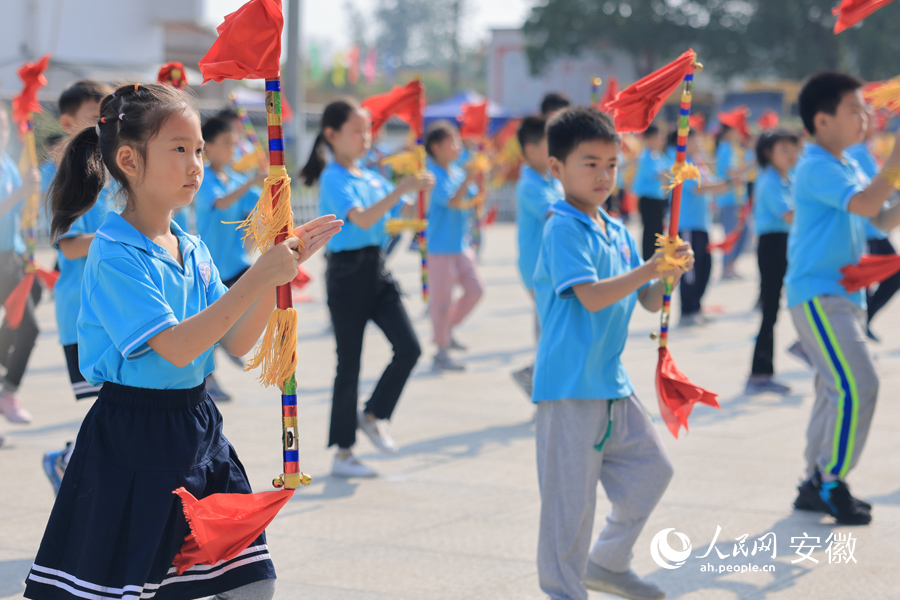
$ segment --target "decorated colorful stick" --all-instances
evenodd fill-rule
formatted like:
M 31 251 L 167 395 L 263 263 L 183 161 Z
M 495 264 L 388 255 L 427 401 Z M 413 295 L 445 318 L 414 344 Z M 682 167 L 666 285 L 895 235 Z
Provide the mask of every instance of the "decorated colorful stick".
M 416 142 L 414 149 L 399 154 L 382 161 L 393 166 L 396 172 L 411 174 L 424 172 L 426 154 L 423 141 L 424 129 L 424 118 L 423 109 L 425 97 L 425 88 L 419 79 L 414 79 L 404 86 L 394 88 L 389 92 L 369 97 L 362 102 L 361 106 L 369 111 L 371 119 L 371 133 L 374 140 L 380 129 L 392 116 L 396 116 L 408 124 L 415 136 Z M 426 222 L 426 193 L 419 190 L 417 202 L 417 219 L 392 219 L 387 222 L 386 229 L 389 234 L 394 235 L 406 229 L 416 230 L 421 263 L 422 295 L 425 302 L 429 299 L 429 283 L 428 279 Z
M 205 81 L 211 80 L 263 78 L 265 82 L 268 132 L 269 170 L 259 202 L 241 226 L 245 231 L 245 238 L 262 252 L 285 240 L 293 231 L 290 197 L 290 179 L 285 168 L 280 70 L 280 47 L 283 18 L 280 1 L 276 0 L 250 0 L 236 12 L 229 15 L 218 29 L 220 36 L 199 65 Z M 287 284 L 277 287 L 277 306 L 270 317 L 264 337 L 248 364 L 247 369 L 261 368 L 260 381 L 266 385 L 279 387 L 282 391 L 283 473 L 274 479 L 273 485 L 291 490 L 310 483 L 310 478 L 299 470 L 296 382 L 297 351 L 297 312 L 292 306 L 291 286 Z
M 45 269 L 35 261 L 35 236 L 40 192 L 37 190 L 25 199 L 22 210 L 21 228 L 25 234 L 26 250 L 25 275 L 5 300 L 6 314 L 5 323 L 12 329 L 17 329 L 21 323 L 35 277 L 39 277 L 49 287 L 53 287 L 59 273 Z M 50 56 L 46 55 L 36 63 L 27 63 L 20 68 L 18 73 L 24 84 L 22 93 L 13 99 L 13 119 L 17 124 L 24 147 L 20 161 L 20 169 L 23 173 L 35 169 L 38 165 L 34 132 L 34 114 L 43 111 L 37 99 L 37 92 L 48 83 L 43 74 L 49 62 Z
M 681 85 L 682 92 L 679 116 L 676 161 L 671 170 L 671 183 L 672 197 L 668 235 L 659 235 L 657 244 L 664 252 L 664 261 L 660 266 L 661 272 L 684 267 L 689 259 L 675 255 L 682 241 L 678 236 L 678 228 L 683 181 L 700 177 L 697 167 L 686 162 L 686 147 L 690 124 L 690 114 L 694 73 L 702 68 L 693 51 L 689 50 L 675 61 L 635 83 L 621 92 L 606 106 L 613 115 L 619 133 L 645 131 L 668 97 Z M 672 292 L 675 278 L 667 277 L 664 281 L 664 294 L 660 325 L 656 385 L 661 415 L 671 433 L 677 438 L 680 427 L 687 429 L 687 421 L 694 404 L 698 402 L 718 407 L 715 394 L 694 384 L 676 367 L 667 347 Z
M 602 80 L 599 76 L 594 76 L 591 81 L 591 107 L 599 107 L 600 98 L 599 93 L 600 88 L 602 84 Z
M 238 102 L 234 93 L 230 93 L 229 98 L 243 126 L 245 134 L 252 145 L 254 149 L 254 155 L 248 155 L 242 157 L 233 165 L 235 169 L 241 172 L 246 171 L 253 167 L 262 168 L 266 165 L 266 155 L 247 112 Z M 255 156 L 255 165 L 250 162 L 245 163 L 246 156 Z

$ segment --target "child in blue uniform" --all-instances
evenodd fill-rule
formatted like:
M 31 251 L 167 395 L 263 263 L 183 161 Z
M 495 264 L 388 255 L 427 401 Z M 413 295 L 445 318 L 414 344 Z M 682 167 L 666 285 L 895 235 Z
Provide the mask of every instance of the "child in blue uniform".
M 81 305 L 81 285 L 88 252 L 96 231 L 105 220 L 107 213 L 115 209 L 115 201 L 109 187 L 104 187 L 93 207 L 72 224 L 67 232 L 58 237 L 58 262 L 59 278 L 54 287 L 54 297 L 59 340 L 65 355 L 70 380 L 76 400 L 95 398 L 100 388 L 87 382 L 79 369 L 76 323 Z M 58 103 L 60 114 L 59 122 L 66 135 L 70 136 L 96 124 L 99 118 L 101 100 L 112 91 L 109 87 L 95 81 L 83 80 L 74 83 L 62 91 Z M 69 441 L 64 449 L 45 453 L 42 460 L 42 466 L 53 488 L 57 491 L 74 447 Z M 45 163 L 42 169 L 42 193 L 46 196 L 57 170 L 56 162 L 62 149 L 58 147 L 53 150 L 55 155 Z
M 21 214 L 25 200 L 39 191 L 40 175 L 36 166 L 21 175 L 16 164 L 6 151 L 10 136 L 10 123 L 6 107 L 0 104 L 0 304 L 5 303 L 9 295 L 25 276 L 23 256 L 27 249 L 21 234 Z M 32 415 L 22 405 L 16 393 L 23 377 L 39 332 L 34 312 L 34 298 L 29 294 L 20 325 L 14 329 L 8 325 L 4 316 L 0 346 L 0 363 L 6 367 L 6 373 L 0 380 L 0 412 L 12 423 L 24 424 L 32 422 Z
M 651 125 L 643 134 L 644 148 L 638 158 L 632 189 L 639 199 L 638 208 L 641 216 L 643 228 L 642 239 L 642 258 L 647 261 L 656 252 L 656 235 L 662 233 L 668 208 L 668 194 L 664 188 L 665 176 L 668 172 L 672 163 L 666 155 L 666 133 L 655 125 Z
M 871 330 L 871 323 L 876 313 L 881 310 L 900 288 L 900 273 L 896 273 L 887 279 L 879 283 L 876 288 L 867 290 L 867 336 L 874 341 L 881 341 Z M 848 156 L 856 161 L 864 173 L 871 179 L 875 177 L 878 171 L 877 161 L 868 146 L 868 142 L 875 133 L 874 114 L 869 113 L 868 117 L 865 140 L 848 148 L 846 152 Z M 868 221 L 866 225 L 867 253 L 874 255 L 891 255 L 897 253 L 886 233 L 876 228 Z
M 361 429 L 379 450 L 386 453 L 397 453 L 397 447 L 386 426 L 421 352 L 418 340 L 402 301 L 399 286 L 385 266 L 383 249 L 388 240 L 385 225 L 388 214 L 401 208 L 403 195 L 432 188 L 435 179 L 429 174 L 406 177 L 395 188 L 379 174 L 361 168 L 360 163 L 372 144 L 368 113 L 352 100 L 338 100 L 327 105 L 322 115 L 322 128 L 315 141 L 310 157 L 300 174 L 307 186 L 319 183 L 321 210 L 335 213 L 347 222 L 343 234 L 328 244 L 326 278 L 327 301 L 336 340 L 337 362 L 328 446 L 338 446 L 331 474 L 340 477 L 373 477 L 376 471 L 353 456 L 357 428 Z M 358 411 L 358 386 L 364 332 L 369 321 L 373 321 L 383 332 L 393 347 L 393 358 L 383 373 L 363 411 Z M 326 162 L 325 147 L 331 150 L 334 160 Z
M 466 367 L 449 356 L 450 349 L 466 349 L 452 336 L 452 330 L 468 316 L 483 295 L 484 286 L 476 265 L 475 254 L 471 246 L 471 211 L 468 204 L 475 192 L 473 185 L 474 173 L 457 165 L 461 147 L 458 131 L 448 122 L 442 120 L 430 126 L 425 139 L 428 171 L 435 177 L 435 183 L 428 209 L 427 244 L 430 297 L 430 313 L 434 334 L 434 341 L 438 349 L 434 362 L 434 370 L 462 371 Z M 463 288 L 463 295 L 453 300 L 453 288 L 458 285 Z
M 871 181 L 844 151 L 863 137 L 866 120 L 865 105 L 861 91 L 863 84 L 858 78 L 839 72 L 822 72 L 807 80 L 799 96 L 799 111 L 805 127 L 816 139 L 807 146 L 796 167 L 793 186 L 795 210 L 788 246 L 788 268 L 785 281 L 788 305 L 803 348 L 812 361 L 816 376 L 815 401 L 807 430 L 806 475 L 794 507 L 829 513 L 841 524 L 867 524 L 871 521 L 870 505 L 852 497 L 845 480 L 850 470 L 858 463 L 873 417 L 879 384 L 873 359 L 866 340 L 866 291 L 847 292 L 841 284 L 841 268 L 858 263 L 866 246 L 865 220 L 869 218 L 874 226 L 885 232 L 900 224 L 900 204 L 884 205 L 893 191 L 900 162 L 900 137 L 883 169 Z
M 721 180 L 731 180 L 743 178 L 745 171 L 745 166 L 741 157 L 743 151 L 741 147 L 742 138 L 740 131 L 723 123 L 715 138 L 715 152 L 716 176 Z M 740 187 L 736 187 L 719 196 L 716 200 L 720 219 L 726 236 L 738 226 L 740 209 L 746 200 L 745 195 Z M 745 228 L 733 249 L 723 257 L 723 279 L 734 279 L 738 277 L 735 268 L 735 262 L 742 251 L 747 237 L 748 228 Z
M 214 567 L 196 565 L 179 576 L 171 565 L 189 529 L 174 490 L 182 486 L 198 498 L 217 493 L 250 493 L 249 481 L 233 448 L 223 434 L 221 415 L 204 390 L 203 378 L 214 369 L 212 349 L 217 342 L 234 353 L 246 353 L 260 336 L 275 304 L 274 286 L 291 281 L 299 264 L 322 246 L 340 226 L 327 216 L 294 230 L 303 240 L 293 237 L 267 251 L 238 284 L 226 291 L 204 242 L 183 232 L 171 219 L 173 210 L 190 203 L 203 178 L 200 119 L 188 96 L 164 85 L 122 86 L 101 102 L 101 122 L 78 133 L 69 144 L 51 188 L 52 237 L 56 239 L 93 206 L 110 173 L 128 199 L 122 215 L 110 213 L 90 246 L 83 278 L 81 312 L 78 321 L 79 365 L 89 383 L 103 386 L 79 432 L 74 451 L 33 566 L 26 581 L 25 597 L 41 600 L 93 597 L 185 600 L 230 592 L 227 598 L 264 599 L 273 597 L 275 575 L 263 534 L 235 558 Z
M 520 276 L 530 297 L 534 301 L 533 274 L 540 250 L 542 233 L 552 205 L 563 198 L 562 186 L 549 172 L 546 133 L 546 120 L 540 117 L 530 116 L 523 119 L 517 131 L 517 137 L 524 157 L 524 161 L 516 187 L 517 211 L 516 211 L 518 258 L 517 264 Z M 533 364 L 513 373 L 513 378 L 531 398 L 533 385 Z M 535 340 L 540 338 L 540 325 L 535 312 Z
M 537 466 L 541 498 L 538 567 L 540 586 L 552 599 L 587 600 L 587 588 L 639 600 L 661 599 L 664 592 L 642 580 L 629 568 L 634 544 L 673 475 L 672 466 L 644 407 L 639 402 L 621 360 L 631 315 L 638 301 L 651 312 L 662 308 L 663 284 L 655 279 L 661 276 L 680 278 L 681 272 L 658 272 L 663 254 L 657 252 L 645 264 L 634 241 L 623 224 L 609 217 L 601 208 L 615 186 L 620 139 L 609 116 L 592 109 L 580 108 L 563 111 L 549 121 L 547 131 L 551 172 L 563 185 L 566 199 L 555 204 L 543 234 L 543 241 L 533 279 L 542 328 L 535 368 L 533 401 L 537 404 L 536 425 Z M 602 533 L 589 551 L 599 480 L 613 506 Z M 693 259 L 689 243 L 677 249 L 692 268 Z
M 756 147 L 757 165 L 763 170 L 756 181 L 753 213 L 758 239 L 757 256 L 760 273 L 760 298 L 762 306 L 762 320 L 756 340 L 750 376 L 745 389 L 750 394 L 769 392 L 785 394 L 791 392 L 789 387 L 774 380 L 774 330 L 779 308 L 784 276 L 787 270 L 787 250 L 789 229 L 792 222 L 794 205 L 791 189 L 791 173 L 799 157 L 800 141 L 796 134 L 784 129 L 761 134 Z

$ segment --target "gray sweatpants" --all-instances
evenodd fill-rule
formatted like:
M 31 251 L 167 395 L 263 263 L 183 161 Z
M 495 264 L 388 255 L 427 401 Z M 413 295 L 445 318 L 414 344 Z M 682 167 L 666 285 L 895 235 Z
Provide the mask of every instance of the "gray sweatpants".
M 583 581 L 588 558 L 608 570 L 623 572 L 629 568 L 633 547 L 651 512 L 657 504 L 673 475 L 673 468 L 647 413 L 633 394 L 628 398 L 613 401 L 605 400 L 564 400 L 539 402 L 536 417 L 537 467 L 542 504 L 538 548 L 538 571 L 540 586 L 553 600 L 587 600 L 587 594 Z M 598 479 L 613 506 L 606 524 L 589 553 L 595 511 Z M 603 440 L 611 416 L 613 425 L 601 452 L 594 447 Z
M 815 369 L 815 400 L 807 431 L 806 474 L 809 478 L 817 468 L 825 480 L 843 479 L 857 463 L 867 438 L 875 407 L 879 383 L 866 338 L 867 313 L 847 299 L 838 296 L 824 295 L 790 309 L 791 315 L 804 349 L 812 361 Z
M 271 600 L 274 596 L 276 585 L 276 579 L 268 579 L 258 581 L 224 592 L 218 594 L 208 600 Z

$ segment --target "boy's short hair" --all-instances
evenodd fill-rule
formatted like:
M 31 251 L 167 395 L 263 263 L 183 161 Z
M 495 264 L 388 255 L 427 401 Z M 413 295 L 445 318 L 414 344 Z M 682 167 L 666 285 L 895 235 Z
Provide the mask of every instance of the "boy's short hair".
M 240 119 L 240 115 L 238 113 L 233 107 L 227 107 L 220 110 L 215 116 L 223 120 L 230 121 Z
M 642 134 L 643 139 L 648 139 L 660 133 L 660 129 L 656 124 L 651 124 Z
M 63 90 L 59 97 L 58 104 L 60 114 L 75 116 L 83 104 L 89 101 L 93 101 L 99 103 L 103 98 L 111 93 L 112 89 L 105 84 L 90 80 L 82 80 L 74 83 Z
M 542 115 L 546 116 L 557 111 L 571 106 L 571 100 L 564 94 L 556 92 L 550 92 L 545 95 L 541 101 L 540 108 Z
M 429 125 L 425 133 L 424 145 L 428 155 L 433 156 L 432 151 L 433 145 L 438 144 L 442 142 L 453 135 L 456 130 L 455 126 L 449 121 L 445 119 L 441 119 Z
M 610 116 L 593 108 L 585 107 L 578 107 L 564 110 L 556 114 L 547 124 L 547 132 L 549 156 L 564 162 L 569 155 L 582 143 L 593 141 L 600 141 L 620 143 L 620 136 L 615 130 L 614 122 Z
M 798 134 L 792 131 L 785 129 L 778 129 L 761 133 L 757 141 L 755 150 L 758 166 L 765 169 L 771 162 L 771 158 L 770 154 L 778 142 L 786 141 L 798 145 L 800 144 L 800 138 Z
M 546 136 L 546 119 L 539 116 L 528 116 L 523 119 L 517 131 L 517 138 L 520 146 L 523 150 L 527 144 L 539 144 Z
M 815 135 L 815 115 L 821 112 L 831 115 L 835 115 L 839 104 L 847 93 L 854 92 L 864 86 L 864 81 L 853 75 L 836 71 L 824 71 L 811 76 L 804 84 L 798 98 L 799 112 L 804 126 L 810 134 Z
M 208 119 L 202 124 L 201 131 L 204 142 L 209 143 L 213 143 L 218 136 L 224 133 L 232 131 L 231 125 L 229 121 L 220 117 L 216 116 Z

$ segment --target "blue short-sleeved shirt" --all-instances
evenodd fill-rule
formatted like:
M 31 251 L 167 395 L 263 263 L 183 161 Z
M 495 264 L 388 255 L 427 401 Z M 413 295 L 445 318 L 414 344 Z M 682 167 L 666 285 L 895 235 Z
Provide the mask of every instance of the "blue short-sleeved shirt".
M 388 240 L 384 225 L 389 215 L 367 229 L 362 229 L 348 219 L 347 216 L 353 208 L 365 209 L 383 199 L 394 190 L 394 186 L 378 173 L 363 169 L 359 176 L 353 174 L 347 169 L 336 162 L 330 162 L 321 173 L 319 184 L 321 214 L 334 214 L 345 221 L 341 233 L 333 237 L 326 245 L 329 253 L 360 249 L 371 246 L 383 246 Z
M 606 234 L 584 214 L 562 200 L 553 206 L 553 213 L 545 225 L 541 250 L 534 276 L 534 288 L 542 331 L 536 355 L 533 395 L 533 402 L 564 399 L 613 399 L 627 397 L 632 393 L 633 387 L 621 359 L 627 336 L 629 321 L 637 300 L 637 292 L 602 310 L 591 314 L 580 302 L 572 289 L 574 285 L 598 281 L 627 273 L 643 263 L 637 245 L 623 224 L 599 210 L 606 224 Z
M 636 196 L 641 197 L 664 199 L 668 197 L 668 193 L 665 191 L 663 181 L 660 176 L 668 171 L 671 165 L 666 154 L 662 152 L 655 152 L 646 147 L 639 156 L 632 185 L 632 191 Z
M 791 189 L 793 185 L 790 176 L 784 178 L 773 166 L 767 166 L 757 178 L 755 186 L 755 202 L 753 208 L 753 214 L 758 235 L 773 233 L 789 233 L 790 225 L 784 220 L 784 216 L 795 208 Z
M 716 176 L 721 180 L 726 180 L 730 178 L 729 172 L 736 168 L 736 159 L 734 150 L 731 144 L 724 141 L 718 145 L 715 153 L 716 169 Z M 716 197 L 716 202 L 718 206 L 733 206 L 737 204 L 737 197 L 735 189 L 731 188 L 726 192 Z
M 435 176 L 435 185 L 432 192 L 428 212 L 428 224 L 426 234 L 428 254 L 460 254 L 470 247 L 469 217 L 471 210 L 450 208 L 449 203 L 465 182 L 466 174 L 462 168 L 454 164 L 445 169 L 429 158 L 427 162 L 427 169 Z M 472 197 L 470 192 L 467 197 Z
M 876 176 L 879 170 L 877 162 L 875 158 L 865 143 L 860 143 L 847 148 L 848 149 L 844 152 L 857 162 L 864 173 L 868 176 L 870 180 Z M 888 239 L 888 234 L 874 227 L 869 220 L 866 220 L 866 229 L 867 239 Z
M 54 287 L 54 298 L 60 345 L 77 344 L 77 321 L 81 305 L 81 290 L 84 270 L 87 263 L 87 256 L 70 260 L 63 255 L 62 251 L 58 251 L 59 277 Z M 64 238 L 76 237 L 82 235 L 94 234 L 105 221 L 108 214 L 116 209 L 112 195 L 108 188 L 104 188 L 93 207 L 73 223 L 68 232 L 59 237 Z
M 18 254 L 22 254 L 27 250 L 20 231 L 21 225 L 21 211 L 25 200 L 18 203 L 0 217 L 0 252 L 13 250 Z M 5 152 L 0 158 L 0 201 L 5 200 L 22 186 L 22 180 L 17 166 Z
M 203 181 L 194 199 L 197 233 L 206 245 L 216 265 L 223 280 L 230 280 L 251 266 L 252 260 L 243 243 L 243 233 L 235 223 L 241 222 L 249 215 L 259 198 L 259 189 L 251 188 L 246 195 L 225 209 L 219 209 L 214 205 L 217 200 L 233 192 L 247 182 L 247 177 L 227 166 L 223 168 L 224 177 L 220 178 L 207 164 L 205 171 Z
M 712 222 L 710 211 L 708 194 L 697 194 L 698 184 L 696 180 L 688 180 L 683 183 L 679 222 L 679 231 L 709 231 Z M 714 182 L 707 172 L 702 172 L 703 185 L 707 185 Z M 692 162 L 688 156 L 688 161 Z
M 77 321 L 80 371 L 93 386 L 108 381 L 124 385 L 148 389 L 185 389 L 198 386 L 215 367 L 212 346 L 186 367 L 176 367 L 156 353 L 146 342 L 157 334 L 199 313 L 227 292 L 206 246 L 199 238 L 185 234 L 173 220 L 171 230 L 178 238 L 183 261 L 183 267 L 163 248 L 150 240 L 114 211 L 97 231 L 88 255 L 82 287 L 82 309 Z
M 850 293 L 840 284 L 842 267 L 858 263 L 866 247 L 865 219 L 848 211 L 850 199 L 866 188 L 869 181 L 856 162 L 845 155 L 841 161 L 817 144 L 813 143 L 807 146 L 795 170 L 793 193 L 795 205 L 794 221 L 790 231 L 788 247 L 788 271 L 785 279 L 788 306 L 792 307 L 811 300 L 818 295 L 833 295 L 846 298 L 862 308 L 866 306 L 865 289 Z
M 564 193 L 561 183 L 549 174 L 541 174 L 526 164 L 522 166 L 519 179 L 516 185 L 517 211 L 516 215 L 518 248 L 518 267 L 520 275 L 527 289 L 533 289 L 533 276 L 541 245 L 543 229 L 553 204 L 564 199 Z

